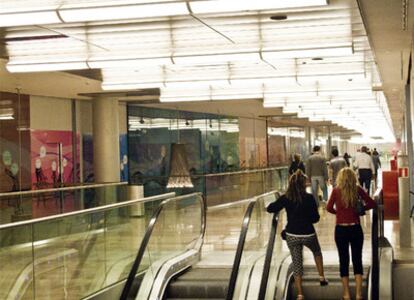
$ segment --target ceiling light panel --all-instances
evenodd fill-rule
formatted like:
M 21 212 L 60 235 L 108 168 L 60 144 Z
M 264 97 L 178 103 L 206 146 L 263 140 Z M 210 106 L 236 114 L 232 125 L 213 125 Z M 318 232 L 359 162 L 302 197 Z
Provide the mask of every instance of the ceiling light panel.
M 356 1 L 343 0 L 321 1 L 316 0 L 304 1 L 270 0 L 242 1 L 236 5 L 229 0 L 190 1 L 190 8 L 205 24 L 200 23 L 191 17 L 184 1 L 75 0 L 65 3 L 50 0 L 28 1 L 3 0 L 0 9 L 0 26 L 5 26 L 14 20 L 13 26 L 25 21 L 25 26 L 31 22 L 58 23 L 62 20 L 53 19 L 58 15 L 69 24 L 30 28 L 7 28 L 6 33 L 6 46 L 10 59 L 8 65 L 9 70 L 19 72 L 30 71 L 102 68 L 103 80 L 102 88 L 109 90 L 147 88 L 161 88 L 161 101 L 213 101 L 239 99 L 264 99 L 264 107 L 280 107 L 311 119 L 335 122 L 344 127 L 366 133 L 376 127 L 382 131 L 392 134 L 389 112 L 385 97 L 371 89 L 382 85 Z M 36 36 L 46 36 L 51 33 L 64 36 L 58 39 L 36 40 Z M 24 14 L 36 11 L 48 14 L 42 17 L 25 18 Z M 270 20 L 270 16 L 283 12 L 288 17 L 281 21 Z M 72 23 L 86 21 L 90 23 Z
M 0 9 L 0 14 L 1 26 L 5 27 L 25 25 L 54 24 L 65 22 L 85 22 L 120 19 L 137 19 L 171 17 L 175 17 L 190 14 L 185 1 L 127 1 L 123 0 L 101 1 L 93 1 L 73 0 L 68 3 L 62 3 L 62 1 L 52 0 L 41 0 L 37 1 L 29 0 L 3 0 Z M 245 1 L 236 5 L 232 1 L 224 0 L 207 0 L 205 1 L 188 1 L 194 13 L 202 15 L 206 14 L 265 10 L 272 9 L 300 8 L 327 5 L 326 1 L 318 0 L 286 1 L 287 0 L 271 1 L 267 0 Z M 41 11 L 42 18 L 36 18 L 36 15 L 29 16 L 32 11 Z
M 337 25 L 332 24 L 334 18 L 316 24 L 300 26 L 302 30 L 297 30 L 298 27 L 276 26 L 267 18 L 265 22 L 261 16 L 254 20 L 250 18 L 235 22 L 238 18 L 214 17 L 205 21 L 214 28 L 234 41 L 234 44 L 206 26 L 189 20 L 165 22 L 158 26 L 154 25 L 132 26 L 128 24 L 114 25 L 110 31 L 107 25 L 88 28 L 57 28 L 52 28 L 63 34 L 67 34 L 69 38 L 55 43 L 51 42 L 48 47 L 49 51 L 37 53 L 38 49 L 43 49 L 43 43 L 39 41 L 18 44 L 11 42 L 7 44 L 8 50 L 11 57 L 21 56 L 23 64 L 25 59 L 30 60 L 30 56 L 36 56 L 36 60 L 55 61 L 67 52 L 78 51 L 72 40 L 83 42 L 89 46 L 84 50 L 83 57 L 87 57 L 88 61 L 99 67 L 95 62 L 102 62 L 102 66 L 108 67 L 112 64 L 105 64 L 103 60 L 114 61 L 119 57 L 135 61 L 139 64 L 139 59 L 146 60 L 152 58 L 172 58 L 171 63 L 183 61 L 194 63 L 210 62 L 214 59 L 233 61 L 249 59 L 257 59 L 261 51 L 264 58 L 273 60 L 277 59 L 309 57 L 316 55 L 321 56 L 352 54 L 352 43 L 349 31 L 350 21 L 340 21 Z M 13 32 L 7 36 L 12 36 L 17 33 Z

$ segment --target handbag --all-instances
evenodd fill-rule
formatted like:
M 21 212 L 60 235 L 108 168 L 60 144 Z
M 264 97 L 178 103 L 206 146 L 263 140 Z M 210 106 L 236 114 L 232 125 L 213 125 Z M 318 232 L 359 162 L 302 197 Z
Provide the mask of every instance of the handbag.
M 359 195 L 358 194 L 358 198 L 355 209 L 358 215 L 360 216 L 364 216 L 366 214 L 365 211 L 365 204 Z

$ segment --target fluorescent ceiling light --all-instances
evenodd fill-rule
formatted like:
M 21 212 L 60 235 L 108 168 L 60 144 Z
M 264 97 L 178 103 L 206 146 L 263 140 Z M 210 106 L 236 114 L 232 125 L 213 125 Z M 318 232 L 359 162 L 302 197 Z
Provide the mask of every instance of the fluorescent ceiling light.
M 98 21 L 122 19 L 132 19 L 156 17 L 161 17 L 179 15 L 188 15 L 188 10 L 184 2 L 174 2 L 170 3 L 149 4 L 133 5 L 106 6 L 96 7 L 59 9 L 60 17 L 66 22 L 85 22 Z
M 6 67 L 8 71 L 13 73 L 26 72 L 34 72 L 51 71 L 74 70 L 84 69 L 88 69 L 87 63 L 83 62 L 62 62 L 58 63 L 53 63 L 31 64 L 21 64 L 7 63 Z
M 38 25 L 61 23 L 61 21 L 57 15 L 56 11 L 34 11 L 30 12 L 20 12 L 12 13 L 0 14 L 0 27 L 7 27 L 18 26 L 33 25 L 37 24 Z
M 271 61 L 275 59 L 294 58 L 306 58 L 319 57 L 342 56 L 352 55 L 353 52 L 352 47 L 352 43 L 348 43 L 347 45 L 322 48 L 304 49 L 289 50 L 277 51 L 263 51 L 262 55 L 264 59 Z
M 165 57 L 159 57 L 161 58 L 133 59 L 121 59 L 115 60 L 117 59 L 111 60 L 112 59 L 104 60 L 88 60 L 88 64 L 90 68 L 96 69 L 111 68 L 134 67 L 134 66 L 138 67 L 153 66 L 159 66 L 172 64 L 171 58 Z
M 35 5 L 30 3 L 25 3 L 18 6 L 14 3 L 10 4 L 3 0 L 5 7 L 10 6 L 7 10 L 3 9 L 3 14 L 0 7 L 0 26 L 4 27 L 28 25 L 55 24 L 66 22 L 85 22 L 109 20 L 133 19 L 187 15 L 190 13 L 184 1 L 171 1 L 159 3 L 153 3 L 156 1 L 140 1 L 141 5 L 131 1 L 105 1 L 106 5 L 94 6 L 93 1 L 92 4 L 74 1 L 61 5 L 57 2 L 42 6 L 42 2 Z M 216 1 L 193 1 L 189 2 L 194 13 L 199 14 L 221 13 L 263 10 L 327 5 L 327 0 L 303 0 L 299 1 L 281 0 L 276 1 L 270 0 L 242 1 L 236 4 L 232 1 L 224 0 Z M 28 10 L 40 10 L 38 11 L 22 11 L 23 9 Z
M 161 96 L 159 100 L 161 101 L 159 102 L 189 102 L 206 101 L 210 101 L 212 97 L 208 96 L 201 96 L 179 97 L 170 97 L 172 98 L 166 97 L 168 98 L 164 97 Z
M 251 53 L 233 53 L 227 54 L 205 55 L 200 55 L 178 56 L 174 56 L 173 61 L 178 64 L 203 64 L 207 63 L 228 62 L 234 62 L 236 61 L 243 62 L 260 61 L 260 56 L 258 52 Z
M 194 1 L 190 2 L 191 10 L 196 14 L 203 14 L 218 13 L 227 12 L 267 10 L 271 9 L 294 8 L 299 7 L 318 6 L 327 5 L 327 0 L 297 0 L 293 1 L 289 0 L 271 0 L 239 1 L 235 2 L 226 0 L 214 0 L 212 1 Z

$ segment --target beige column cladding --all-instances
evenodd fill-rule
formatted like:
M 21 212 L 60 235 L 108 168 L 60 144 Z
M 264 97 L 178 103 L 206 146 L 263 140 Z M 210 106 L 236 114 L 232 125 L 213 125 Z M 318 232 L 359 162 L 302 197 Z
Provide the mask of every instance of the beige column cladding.
M 96 183 L 115 182 L 120 182 L 120 176 L 119 123 L 118 100 L 112 97 L 98 96 L 92 100 L 93 102 L 92 108 L 93 124 L 93 135 L 94 175 Z

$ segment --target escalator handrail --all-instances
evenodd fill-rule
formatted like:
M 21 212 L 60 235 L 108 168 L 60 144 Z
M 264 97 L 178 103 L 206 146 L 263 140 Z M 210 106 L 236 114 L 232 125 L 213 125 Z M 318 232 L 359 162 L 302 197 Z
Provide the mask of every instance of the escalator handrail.
M 201 217 L 202 215 L 200 234 L 199 239 L 203 240 L 205 234 L 206 222 L 206 205 L 204 197 L 199 193 L 194 193 L 176 197 L 167 199 L 160 203 L 160 204 L 152 216 L 147 227 L 144 237 L 141 243 L 134 262 L 122 291 L 121 295 L 120 300 L 127 300 L 133 284 L 137 272 L 143 258 L 144 254 L 147 249 L 148 244 L 152 235 L 153 230 L 162 211 L 165 205 L 173 201 L 179 201 L 183 199 L 191 197 L 196 196 L 201 203 L 201 210 L 202 208 Z M 201 247 L 202 243 L 197 246 Z
M 258 200 L 267 195 L 277 193 L 276 190 L 268 193 L 252 198 L 247 208 L 243 219 L 241 232 L 239 238 L 236 254 L 234 260 L 227 293 L 226 300 L 232 300 L 236 284 L 240 266 L 242 256 L 249 226 L 253 210 Z
M 175 196 L 174 192 L 167 193 L 148 197 L 147 197 L 130 200 L 121 202 L 90 208 L 54 215 L 32 219 L 10 223 L 2 224 L 0 226 L 0 230 L 8 229 L 17 227 L 22 226 L 32 226 L 37 223 L 54 221 L 63 219 L 69 217 L 79 216 L 88 214 L 104 212 L 118 208 L 127 207 L 136 204 L 141 204 L 145 203 L 159 200 L 168 199 Z
M 259 293 L 258 300 L 262 300 L 265 299 L 268 282 L 271 264 L 273 256 L 274 246 L 278 224 L 279 218 L 279 214 L 274 214 L 272 220 L 272 227 L 269 235 L 269 239 L 266 251 L 266 253 L 261 280 Z
M 371 233 L 371 256 L 372 260 L 371 271 L 371 289 L 370 287 L 371 295 L 371 299 L 375 300 L 379 298 L 379 280 L 380 276 L 379 259 L 379 236 L 383 236 L 383 206 L 382 189 L 378 189 L 374 196 L 375 201 L 377 204 L 374 208 L 372 212 Z

